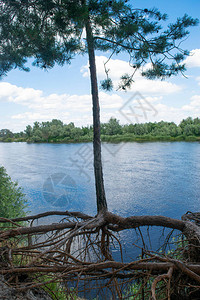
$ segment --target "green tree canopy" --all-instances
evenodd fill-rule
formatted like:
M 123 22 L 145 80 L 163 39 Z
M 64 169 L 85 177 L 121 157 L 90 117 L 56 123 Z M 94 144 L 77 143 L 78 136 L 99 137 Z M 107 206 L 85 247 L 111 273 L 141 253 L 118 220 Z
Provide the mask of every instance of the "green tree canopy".
M 9 137 L 7 138 L 13 137 L 13 133 L 8 129 L 1 129 L 0 132 L 0 137 L 5 138 L 6 138 Z
M 122 129 L 120 123 L 119 125 L 119 120 L 118 120 L 115 118 L 110 118 L 109 122 L 107 123 L 105 123 L 101 125 L 102 129 L 102 134 L 110 135 L 114 135 L 122 133 Z
M 124 1 L 120 0 L 114 0 L 110 1 L 104 0 L 60 0 L 2 0 L 0 6 L 0 76 L 4 75 L 13 68 L 18 68 L 28 71 L 26 64 L 28 58 L 33 57 L 33 65 L 44 69 L 53 67 L 56 63 L 60 65 L 71 62 L 76 54 L 88 52 L 86 39 L 84 37 L 84 28 L 86 28 L 89 20 L 94 43 L 93 45 L 96 50 L 106 51 L 110 50 L 112 55 L 122 52 L 126 52 L 129 56 L 130 65 L 133 67 L 133 74 L 123 74 L 119 86 L 124 89 L 130 86 L 133 80 L 133 75 L 137 69 L 149 62 L 151 63 L 150 69 L 142 72 L 142 75 L 152 78 L 160 77 L 165 78 L 184 70 L 185 68 L 181 62 L 188 53 L 188 51 L 183 51 L 179 46 L 180 41 L 189 34 L 187 27 L 196 25 L 198 21 L 186 15 L 178 19 L 174 24 L 170 24 L 162 29 L 164 23 L 167 19 L 167 15 L 161 13 L 156 9 L 139 9 L 133 8 Z M 109 72 L 106 68 L 107 79 L 102 84 L 103 88 L 108 89 L 112 88 L 112 82 L 109 76 Z

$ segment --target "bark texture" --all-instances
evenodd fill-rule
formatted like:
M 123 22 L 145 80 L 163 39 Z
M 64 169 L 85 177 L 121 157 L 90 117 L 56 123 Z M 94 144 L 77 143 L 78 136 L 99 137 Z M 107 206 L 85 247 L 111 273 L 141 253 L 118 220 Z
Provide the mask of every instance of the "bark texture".
M 102 211 L 107 209 L 107 204 L 106 200 L 104 184 L 102 166 L 101 146 L 100 131 L 101 133 L 100 124 L 100 109 L 98 91 L 97 76 L 95 58 L 94 45 L 94 41 L 91 26 L 89 18 L 86 24 L 86 36 L 88 48 L 89 62 L 90 71 L 91 85 L 92 100 L 93 108 L 93 141 L 94 163 L 95 183 L 96 187 L 97 209 L 98 212 Z

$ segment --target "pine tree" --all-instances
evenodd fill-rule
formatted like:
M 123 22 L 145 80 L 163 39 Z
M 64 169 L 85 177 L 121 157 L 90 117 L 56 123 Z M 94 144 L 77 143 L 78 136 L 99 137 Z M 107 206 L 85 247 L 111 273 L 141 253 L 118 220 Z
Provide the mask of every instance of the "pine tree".
M 18 68 L 25 71 L 29 71 L 26 63 L 29 58 L 33 58 L 33 65 L 45 69 L 52 69 L 55 64 L 62 65 L 70 63 L 76 55 L 87 53 L 89 57 L 91 88 L 93 107 L 93 120 L 94 136 L 93 140 L 94 158 L 94 166 L 98 212 L 107 210 L 107 205 L 104 187 L 101 154 L 100 125 L 98 87 L 96 74 L 95 51 L 99 50 L 105 52 L 110 51 L 110 56 L 124 52 L 129 55 L 129 61 L 133 70 L 132 74 L 123 74 L 119 83 L 119 88 L 125 90 L 131 86 L 135 72 L 140 69 L 142 75 L 150 79 L 159 78 L 163 79 L 185 71 L 183 60 L 189 53 L 179 47 L 181 41 L 189 34 L 188 27 L 197 25 L 198 20 L 185 15 L 173 24 L 169 24 L 164 30 L 162 27 L 167 18 L 167 14 L 162 14 L 156 9 L 136 9 L 127 4 L 127 0 L 2 0 L 0 4 L 0 78 L 14 68 Z M 109 76 L 109 72 L 106 68 L 106 79 L 101 83 L 103 88 L 110 91 L 113 87 L 112 80 Z M 149 62 L 151 66 L 148 70 L 142 71 L 142 68 Z

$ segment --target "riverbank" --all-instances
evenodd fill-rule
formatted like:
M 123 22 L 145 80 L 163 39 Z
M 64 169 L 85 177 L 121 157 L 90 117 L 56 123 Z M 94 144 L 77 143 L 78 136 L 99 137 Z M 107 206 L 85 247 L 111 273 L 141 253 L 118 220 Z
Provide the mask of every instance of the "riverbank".
M 101 138 L 102 142 L 112 143 L 131 142 L 154 142 L 161 141 L 165 142 L 182 141 L 196 142 L 200 142 L 200 136 L 195 136 L 191 135 L 187 136 L 182 135 L 174 137 L 170 136 L 162 136 L 142 135 L 126 134 L 122 135 L 118 134 L 116 135 L 102 135 Z M 80 136 L 82 137 L 72 139 L 64 138 L 56 138 L 46 139 L 38 141 L 33 141 L 32 139 L 26 138 L 0 138 L 0 142 L 16 142 L 37 143 L 59 143 L 64 144 L 81 143 L 85 143 L 92 142 L 92 137 L 90 136 Z

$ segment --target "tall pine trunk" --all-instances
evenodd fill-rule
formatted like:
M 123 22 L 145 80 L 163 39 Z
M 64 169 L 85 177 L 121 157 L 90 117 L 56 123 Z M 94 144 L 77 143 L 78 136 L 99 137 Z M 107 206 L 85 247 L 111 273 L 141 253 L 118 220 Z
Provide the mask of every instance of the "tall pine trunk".
M 100 122 L 100 111 L 98 91 L 97 77 L 96 68 L 94 45 L 92 30 L 89 19 L 86 23 L 86 37 L 88 49 L 89 61 L 90 72 L 91 84 L 91 88 L 93 108 L 93 143 L 94 163 L 95 183 L 96 187 L 96 191 L 97 209 L 98 213 L 103 210 L 107 210 L 107 205 L 104 186 L 103 174 L 102 165 L 101 146 L 100 131 L 101 133 Z

